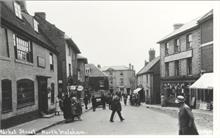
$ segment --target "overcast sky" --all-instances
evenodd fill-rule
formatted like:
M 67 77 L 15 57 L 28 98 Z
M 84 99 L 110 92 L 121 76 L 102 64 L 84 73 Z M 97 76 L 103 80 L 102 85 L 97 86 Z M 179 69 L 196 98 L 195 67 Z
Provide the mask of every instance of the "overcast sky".
M 130 1 L 103 1 L 105 2 L 97 1 L 90 1 L 92 2 L 84 1 L 34 1 L 27 1 L 27 7 L 30 14 L 34 16 L 34 12 L 46 12 L 46 19 L 62 30 L 69 36 L 70 36 L 80 49 L 82 53 L 82 55 L 88 58 L 89 63 L 98 64 L 102 66 L 124 65 L 128 66 L 129 63 L 133 64 L 137 73 L 144 65 L 144 60 L 148 60 L 148 51 L 151 47 L 156 50 L 156 56 L 159 56 L 159 46 L 156 42 L 166 35 L 173 31 L 173 24 L 178 23 L 186 23 L 204 14 L 213 8 L 214 4 L 210 2 L 203 2 L 199 1 L 193 2 L 162 2 Z

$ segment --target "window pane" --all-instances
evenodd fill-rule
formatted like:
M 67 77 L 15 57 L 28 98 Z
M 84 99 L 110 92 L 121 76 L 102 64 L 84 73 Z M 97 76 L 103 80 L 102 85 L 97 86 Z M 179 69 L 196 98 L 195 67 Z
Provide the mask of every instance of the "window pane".
M 9 80 L 2 80 L 2 112 L 6 112 L 10 110 L 12 110 L 12 94 L 11 81 Z

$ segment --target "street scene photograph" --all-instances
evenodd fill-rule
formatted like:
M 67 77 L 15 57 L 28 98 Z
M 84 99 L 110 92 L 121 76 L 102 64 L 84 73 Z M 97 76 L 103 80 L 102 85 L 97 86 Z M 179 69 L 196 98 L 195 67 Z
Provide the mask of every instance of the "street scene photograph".
M 82 135 L 86 136 L 93 135 L 163 135 L 167 136 L 190 135 L 215 136 L 218 123 L 215 118 L 219 110 L 217 105 L 215 81 L 217 65 L 215 61 L 216 51 L 213 47 L 218 41 L 215 36 L 220 30 L 218 19 L 220 6 L 220 1 L 36 1 L 14 0 L 0 0 L 0 135 Z

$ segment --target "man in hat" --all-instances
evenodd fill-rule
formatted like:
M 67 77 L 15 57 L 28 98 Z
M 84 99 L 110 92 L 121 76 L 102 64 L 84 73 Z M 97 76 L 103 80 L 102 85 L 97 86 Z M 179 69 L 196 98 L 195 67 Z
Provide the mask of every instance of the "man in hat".
M 178 115 L 179 123 L 179 135 L 198 135 L 198 132 L 194 122 L 194 117 L 190 107 L 186 104 L 185 105 L 185 100 L 183 96 L 179 95 L 178 97 L 177 95 L 177 98 L 175 102 L 179 105 L 179 111 Z

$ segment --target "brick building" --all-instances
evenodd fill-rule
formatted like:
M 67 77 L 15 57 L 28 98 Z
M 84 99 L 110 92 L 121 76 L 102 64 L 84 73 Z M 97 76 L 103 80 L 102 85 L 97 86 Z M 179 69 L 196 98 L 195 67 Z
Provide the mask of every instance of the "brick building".
M 109 81 L 110 92 L 111 91 L 115 91 L 113 92 L 119 91 L 123 92 L 121 93 L 127 92 L 125 93 L 130 94 L 135 88 L 135 80 L 136 80 L 135 76 L 135 72 L 132 65 L 130 63 L 129 68 L 125 66 L 107 66 L 100 69 L 104 72 L 104 73 L 108 75 Z
M 190 99 L 194 106 L 196 108 L 208 110 L 212 110 L 212 108 L 210 105 L 212 104 L 213 100 L 213 76 L 214 78 L 213 69 L 213 22 L 213 10 L 210 11 L 198 20 L 198 23 L 200 27 L 201 33 L 201 43 L 200 47 L 201 55 L 201 74 L 203 74 L 194 84 L 190 86 Z
M 58 93 L 57 70 L 57 57 L 58 53 L 53 44 L 48 41 L 40 29 L 41 27 L 38 23 L 36 19 L 29 15 L 26 9 L 26 5 L 24 1 L 1 1 L 1 10 L 0 43 L 0 99 L 1 119 L 0 117 L 1 124 L 1 128 L 7 128 L 14 125 L 29 121 L 43 115 L 51 113 L 55 108 L 55 97 Z
M 189 97 L 188 86 L 190 85 L 198 79 L 200 75 L 200 70 L 201 66 L 200 61 L 201 57 L 200 52 L 200 39 L 201 41 L 200 34 L 201 32 L 198 25 L 198 20 L 201 18 L 197 18 L 185 24 L 180 24 L 174 25 L 174 31 L 159 41 L 160 47 L 160 54 L 161 58 L 160 60 L 161 92 L 165 96 L 167 104 L 173 105 L 175 100 L 176 96 L 184 93 L 187 100 L 186 99 L 187 104 L 189 101 Z
M 155 54 L 152 54 L 154 55 L 149 55 L 149 62 L 146 62 L 145 60 L 145 65 L 137 74 L 137 83 L 138 87 L 143 88 L 144 94 L 144 101 L 149 104 L 159 104 L 160 102 L 160 57 L 156 57 L 155 59 Z M 156 52 L 153 50 L 150 50 L 149 53 L 150 54 L 154 51 L 154 53 Z
M 161 92 L 165 97 L 167 104 L 174 105 L 174 101 L 176 96 L 181 94 L 185 96 L 187 104 L 191 104 L 190 102 L 191 100 L 189 90 L 189 86 L 193 84 L 200 76 L 203 72 L 202 68 L 208 68 L 209 71 L 211 69 L 206 66 L 207 59 L 204 60 L 204 53 L 210 52 L 209 53 L 212 57 L 210 50 L 205 51 L 201 47 L 202 39 L 208 37 L 201 34 L 205 30 L 209 30 L 211 29 L 203 26 L 199 23 L 204 16 L 201 16 L 185 24 L 174 24 L 174 31 L 159 41 L 160 47 L 160 52 L 161 60 L 160 58 L 161 80 Z M 210 56 L 206 58 L 211 59 Z M 211 38 L 206 38 L 209 39 Z
M 58 60 L 58 75 L 59 89 L 59 93 L 68 91 L 67 90 L 67 86 L 70 85 L 76 85 L 77 83 L 77 78 L 78 74 L 77 67 L 77 54 L 81 53 L 80 52 L 79 48 L 77 46 L 73 41 L 73 40 L 66 35 L 65 34 L 64 32 L 46 20 L 46 14 L 43 12 L 37 12 L 34 17 L 36 18 L 36 19 L 42 27 L 42 32 L 47 36 L 48 40 L 56 46 L 56 50 L 59 51 Z

